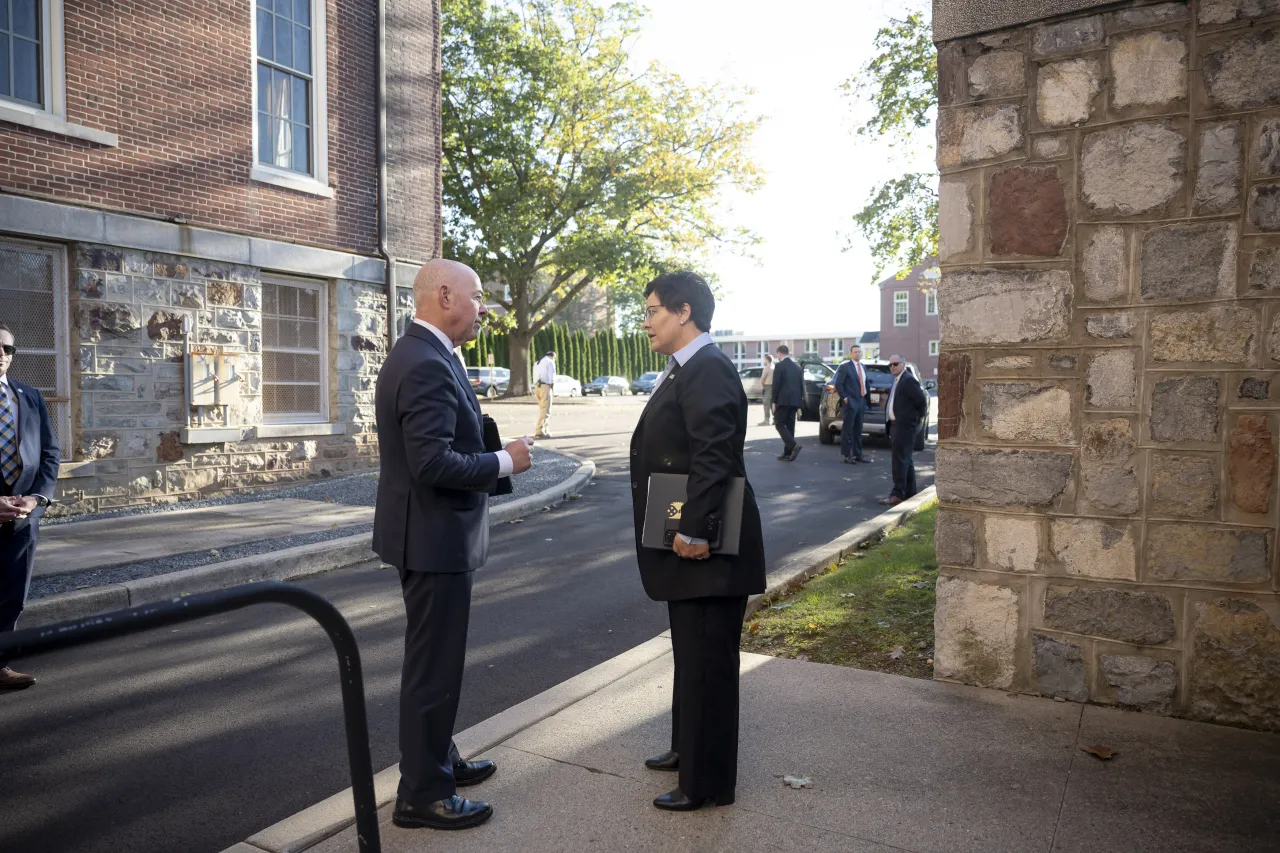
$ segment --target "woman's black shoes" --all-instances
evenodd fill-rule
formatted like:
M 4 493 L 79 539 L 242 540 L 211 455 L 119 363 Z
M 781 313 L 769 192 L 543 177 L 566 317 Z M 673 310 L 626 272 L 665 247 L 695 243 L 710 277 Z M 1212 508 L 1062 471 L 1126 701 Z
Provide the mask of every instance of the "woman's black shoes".
M 660 755 L 646 759 L 644 763 L 646 767 L 653 770 L 666 771 L 677 771 L 679 768 L 679 754 L 674 751 L 669 751 Z

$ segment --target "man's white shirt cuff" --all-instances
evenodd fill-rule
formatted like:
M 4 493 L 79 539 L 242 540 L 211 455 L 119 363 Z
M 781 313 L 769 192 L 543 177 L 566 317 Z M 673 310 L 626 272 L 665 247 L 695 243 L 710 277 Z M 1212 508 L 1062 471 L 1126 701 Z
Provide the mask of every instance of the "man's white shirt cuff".
M 514 463 L 510 454 L 504 450 L 494 452 L 499 462 L 499 477 L 511 477 L 514 469 Z
M 705 545 L 709 543 L 707 539 L 689 537 L 682 533 L 677 533 L 681 540 L 690 545 Z

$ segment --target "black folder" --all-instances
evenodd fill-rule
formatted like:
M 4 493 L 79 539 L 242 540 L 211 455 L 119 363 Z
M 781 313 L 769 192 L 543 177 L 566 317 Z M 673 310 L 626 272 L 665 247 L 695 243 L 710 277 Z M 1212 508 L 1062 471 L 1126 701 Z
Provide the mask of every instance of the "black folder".
M 486 452 L 496 452 L 503 449 L 503 446 L 497 424 L 490 415 L 484 414 L 482 418 L 482 426 L 484 443 Z M 511 477 L 503 477 L 498 479 L 496 488 L 488 494 L 496 496 L 511 494 L 513 490 Z
M 681 474 L 655 473 L 650 475 L 644 524 L 641 540 L 641 546 L 663 550 L 670 550 L 680 526 L 683 506 L 687 497 L 687 475 Z M 727 555 L 738 555 L 746 481 L 742 476 L 729 479 L 726 492 L 719 510 L 708 519 L 708 528 L 695 538 L 707 538 L 711 552 Z

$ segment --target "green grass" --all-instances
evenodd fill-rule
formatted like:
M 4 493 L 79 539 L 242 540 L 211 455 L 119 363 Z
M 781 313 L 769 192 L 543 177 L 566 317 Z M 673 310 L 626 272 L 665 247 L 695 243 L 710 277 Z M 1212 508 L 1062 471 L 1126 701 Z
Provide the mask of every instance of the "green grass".
M 742 649 L 748 652 L 848 666 L 929 679 L 933 673 L 933 623 L 937 569 L 934 547 L 934 525 L 938 507 L 934 504 L 914 516 L 880 542 L 865 548 L 802 585 L 796 585 L 786 599 L 770 601 L 744 626 Z

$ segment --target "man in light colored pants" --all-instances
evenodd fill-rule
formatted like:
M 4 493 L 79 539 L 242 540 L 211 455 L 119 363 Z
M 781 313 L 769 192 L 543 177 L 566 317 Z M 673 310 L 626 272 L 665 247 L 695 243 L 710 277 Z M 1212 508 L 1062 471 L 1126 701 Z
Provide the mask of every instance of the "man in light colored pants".
M 761 377 L 762 389 L 762 401 L 764 413 L 764 419 L 759 425 L 771 425 L 771 417 L 773 397 L 773 374 L 774 370 L 772 356 L 765 355 Z
M 534 371 L 535 393 L 539 406 L 539 415 L 536 430 L 536 438 L 550 438 L 549 425 L 554 395 L 556 353 L 550 350 L 536 363 Z

